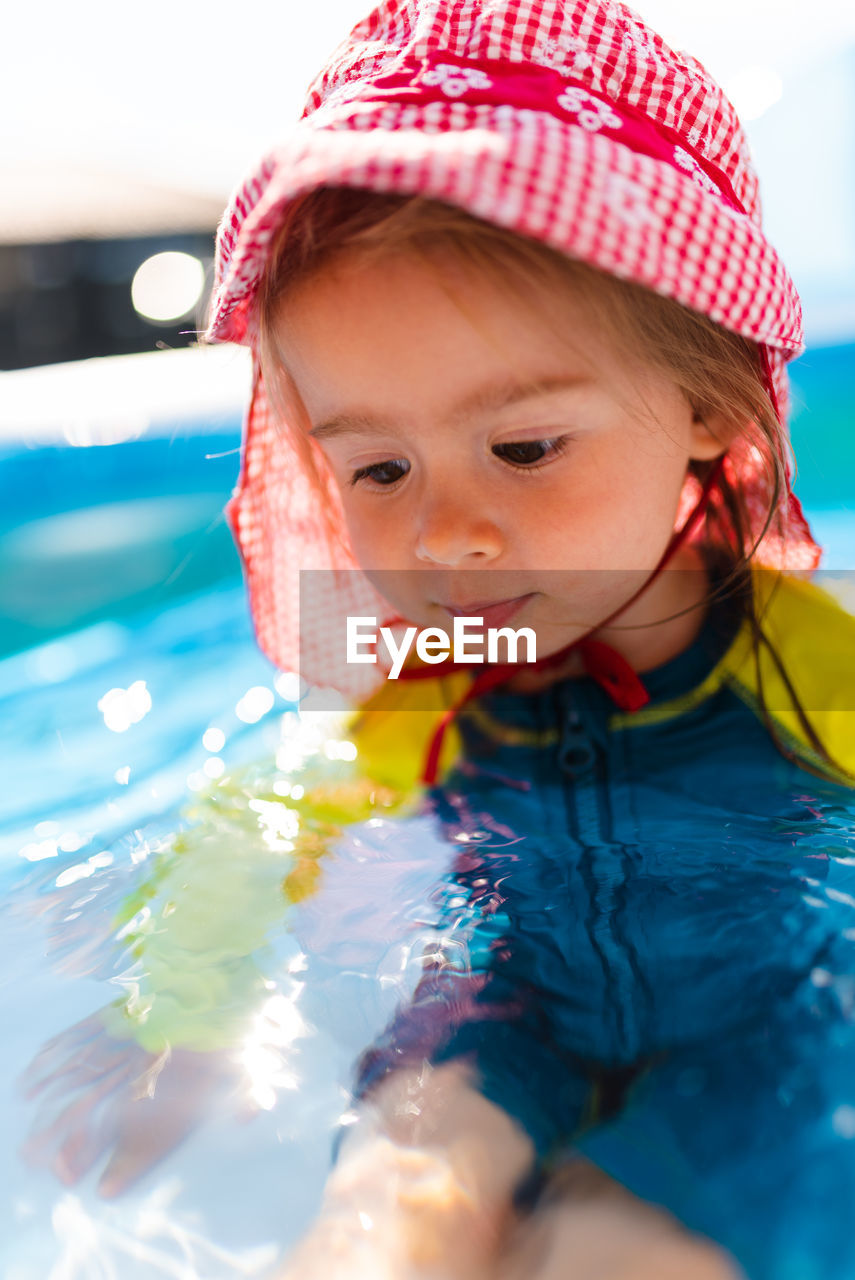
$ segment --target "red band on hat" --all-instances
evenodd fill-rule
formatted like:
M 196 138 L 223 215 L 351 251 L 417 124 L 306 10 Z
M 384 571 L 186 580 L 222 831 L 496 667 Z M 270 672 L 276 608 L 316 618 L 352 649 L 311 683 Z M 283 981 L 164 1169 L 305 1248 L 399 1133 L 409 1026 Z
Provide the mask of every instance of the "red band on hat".
M 471 107 L 484 106 L 550 115 L 564 123 L 573 123 L 591 133 L 600 133 L 634 151 L 668 163 L 723 199 L 738 213 L 746 213 L 725 173 L 700 154 L 682 134 L 652 119 L 625 101 L 597 95 L 579 78 L 569 77 L 552 67 L 503 60 L 463 58 L 444 51 L 440 56 L 421 60 L 409 59 L 402 69 L 372 81 L 369 92 L 347 101 L 349 110 L 356 103 L 380 102 L 424 106 L 433 103 L 461 102 Z

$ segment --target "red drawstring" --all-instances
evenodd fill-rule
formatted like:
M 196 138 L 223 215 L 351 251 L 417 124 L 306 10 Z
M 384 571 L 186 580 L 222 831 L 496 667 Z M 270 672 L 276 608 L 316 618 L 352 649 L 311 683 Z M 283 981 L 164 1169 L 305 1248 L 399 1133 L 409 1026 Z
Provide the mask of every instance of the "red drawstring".
M 588 675 L 597 682 L 622 710 L 632 712 L 639 710 L 650 701 L 650 696 L 641 679 L 623 655 L 605 643 L 585 637 L 577 644 Z
M 522 670 L 546 670 L 561 664 L 572 650 L 578 649 L 588 675 L 606 691 L 618 707 L 625 711 L 636 711 L 648 703 L 650 697 L 641 679 L 623 655 L 605 643 L 591 638 L 591 634 L 610 623 L 640 597 L 660 574 L 677 549 L 689 536 L 706 508 L 714 485 L 722 472 L 725 458 L 722 454 L 708 477 L 696 505 L 680 530 L 676 532 L 651 575 L 633 595 L 588 633 L 557 652 L 532 664 L 517 663 L 497 664 L 479 670 L 465 694 L 443 712 L 434 730 L 426 756 L 421 780 L 427 787 L 435 784 L 439 770 L 439 761 L 446 731 L 464 705 L 479 695 L 505 682 Z M 473 669 L 473 664 L 448 661 L 439 665 L 404 668 L 398 678 L 402 680 L 417 680 Z

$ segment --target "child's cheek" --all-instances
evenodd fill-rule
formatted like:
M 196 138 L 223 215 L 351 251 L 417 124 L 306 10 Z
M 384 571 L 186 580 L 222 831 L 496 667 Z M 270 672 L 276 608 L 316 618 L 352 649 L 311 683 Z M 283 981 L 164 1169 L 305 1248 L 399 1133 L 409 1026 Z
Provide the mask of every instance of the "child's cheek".
M 655 564 L 673 525 L 675 503 L 669 504 L 670 492 L 662 493 L 652 484 L 653 492 L 648 491 L 649 478 L 625 480 L 620 467 L 588 468 L 585 474 L 575 475 L 570 483 L 547 494 L 541 491 L 515 506 L 514 532 L 518 560 L 532 568 L 602 570 L 622 570 Z
M 359 566 L 364 569 L 375 569 L 392 568 L 399 562 L 405 541 L 405 532 L 400 529 L 398 520 L 391 512 L 390 505 L 379 500 L 370 505 L 356 498 L 345 505 L 345 517 L 352 551 Z

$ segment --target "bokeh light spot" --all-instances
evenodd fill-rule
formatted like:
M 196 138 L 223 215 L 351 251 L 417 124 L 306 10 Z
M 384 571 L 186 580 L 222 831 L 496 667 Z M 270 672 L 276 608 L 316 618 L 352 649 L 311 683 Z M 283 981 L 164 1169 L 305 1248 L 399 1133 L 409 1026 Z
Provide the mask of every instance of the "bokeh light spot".
M 192 255 L 181 252 L 170 251 L 156 254 L 144 261 L 135 273 L 131 287 L 131 295 L 134 308 L 141 316 L 157 323 L 171 322 L 187 315 L 194 309 L 202 294 L 205 282 L 205 270 L 201 261 Z
M 255 723 L 270 711 L 274 703 L 274 695 L 271 689 L 263 686 L 254 686 L 248 690 L 238 702 L 235 708 L 236 714 L 241 721 L 250 724 Z
M 203 735 L 202 739 L 203 745 L 207 751 L 215 754 L 221 751 L 226 741 L 226 737 L 224 733 L 221 729 L 214 727 L 210 727 Z
M 115 688 L 108 691 L 97 703 L 98 709 L 102 712 L 106 727 L 115 732 L 124 732 L 132 725 L 142 720 L 152 707 L 152 700 L 144 681 L 135 681 L 127 689 Z

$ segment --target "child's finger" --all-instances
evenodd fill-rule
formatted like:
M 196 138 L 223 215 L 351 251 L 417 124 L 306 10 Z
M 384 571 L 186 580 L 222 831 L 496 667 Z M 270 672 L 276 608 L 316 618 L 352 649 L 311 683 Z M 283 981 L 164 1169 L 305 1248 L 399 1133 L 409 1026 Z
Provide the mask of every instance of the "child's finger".
M 58 1080 L 39 1095 L 37 1109 L 30 1128 L 31 1135 L 38 1137 L 42 1135 L 55 1143 L 68 1127 L 77 1124 L 80 1114 L 93 1113 L 99 1106 L 111 1103 L 118 1107 L 123 1091 L 129 1089 L 134 1073 L 130 1063 L 120 1062 L 96 1076 L 82 1075 L 78 1080 L 71 1077 Z
M 45 1070 L 50 1070 L 58 1057 L 64 1060 L 73 1060 L 87 1051 L 86 1047 L 106 1035 L 103 1024 L 96 1014 L 53 1037 L 44 1043 L 17 1081 L 18 1088 L 26 1090 L 34 1084 Z
M 199 1122 L 201 1108 L 192 1105 L 191 1097 L 184 1098 L 183 1106 L 159 1105 L 156 1095 L 152 1098 L 142 1096 L 128 1102 L 125 1107 L 115 1148 L 98 1184 L 98 1193 L 105 1198 L 112 1198 L 122 1193 L 146 1174 L 188 1137 Z
M 79 1154 L 86 1146 L 86 1136 L 95 1132 L 95 1115 L 106 1095 L 103 1089 L 88 1092 L 67 1105 L 48 1123 L 34 1129 L 21 1147 L 19 1153 L 25 1162 L 34 1167 L 51 1168 L 64 1183 L 69 1184 L 77 1180 L 87 1170 L 81 1165 Z
M 62 1144 L 56 1154 L 51 1166 L 54 1173 L 64 1185 L 71 1186 L 80 1181 L 106 1153 L 114 1137 L 114 1126 L 108 1119 L 99 1124 L 94 1123 L 76 1128 Z
M 68 1058 L 40 1076 L 32 1075 L 22 1093 L 26 1101 L 41 1099 L 45 1101 L 62 1094 L 69 1094 L 78 1088 L 89 1088 L 108 1077 L 116 1077 L 115 1084 L 118 1079 L 131 1074 L 132 1068 L 126 1045 L 108 1051 L 100 1047 L 97 1052 L 93 1051 L 78 1058 Z

